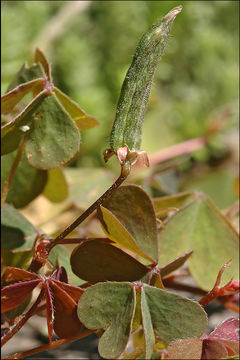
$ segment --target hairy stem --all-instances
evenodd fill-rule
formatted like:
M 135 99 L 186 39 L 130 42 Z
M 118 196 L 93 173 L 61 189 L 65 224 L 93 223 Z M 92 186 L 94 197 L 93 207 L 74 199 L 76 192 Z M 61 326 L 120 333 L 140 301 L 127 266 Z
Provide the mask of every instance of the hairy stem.
M 51 343 L 40 346 L 27 351 L 16 353 L 6 357 L 2 360 L 19 359 L 24 358 L 31 355 L 44 351 L 55 348 L 62 345 L 75 341 L 88 336 L 89 335 L 93 333 L 93 331 L 88 329 L 84 331 L 83 330 L 80 334 L 67 338 L 58 340 Z
M 14 336 L 22 327 L 27 321 L 36 311 L 39 304 L 43 298 L 45 290 L 42 287 L 40 294 L 39 294 L 37 299 L 35 302 L 26 314 L 22 315 L 19 321 L 13 325 L 10 329 L 2 339 L 1 342 L 1 346 L 2 346 Z
M 27 137 L 25 137 L 18 149 L 18 151 L 11 168 L 9 173 L 4 183 L 1 194 L 1 207 L 3 206 L 5 201 L 7 197 L 8 192 L 10 188 L 11 183 L 20 161 L 24 150 L 27 139 Z
M 126 179 L 130 172 L 130 165 L 127 169 L 127 166 L 123 165 L 121 169 L 121 174 L 111 187 L 99 198 L 82 214 L 69 226 L 60 234 L 49 244 L 49 248 L 51 249 L 56 245 L 60 243 L 61 243 L 62 239 L 66 237 L 69 234 L 80 224 L 95 210 L 108 198 L 112 195 L 112 194 L 123 182 Z

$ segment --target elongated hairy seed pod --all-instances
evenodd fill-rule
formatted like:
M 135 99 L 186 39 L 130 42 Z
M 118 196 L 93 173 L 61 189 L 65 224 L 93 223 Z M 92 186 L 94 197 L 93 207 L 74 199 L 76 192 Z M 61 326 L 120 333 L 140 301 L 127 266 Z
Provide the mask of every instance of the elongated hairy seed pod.
M 117 107 L 116 114 L 110 137 L 110 147 L 114 152 L 119 148 L 127 146 L 130 151 L 139 150 L 141 145 L 142 131 L 142 125 L 148 102 L 151 85 L 156 68 L 163 54 L 168 38 L 172 24 L 177 14 L 182 11 L 182 6 L 178 6 L 173 9 L 149 29 L 142 37 L 138 45 L 130 67 L 123 83 L 119 100 Z

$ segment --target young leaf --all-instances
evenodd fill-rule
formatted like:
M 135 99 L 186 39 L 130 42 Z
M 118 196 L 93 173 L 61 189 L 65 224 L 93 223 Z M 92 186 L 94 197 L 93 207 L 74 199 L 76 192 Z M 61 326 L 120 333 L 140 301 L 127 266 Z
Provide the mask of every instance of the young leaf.
M 220 212 L 214 205 L 211 200 L 202 194 L 199 194 L 194 201 L 193 201 L 173 216 L 166 225 L 165 230 L 161 231 L 159 237 L 159 264 L 164 264 L 173 258 L 178 256 L 184 252 L 192 249 L 195 251 L 189 260 L 189 268 L 192 275 L 195 280 L 200 287 L 205 290 L 211 290 L 215 282 L 220 267 L 230 259 L 232 259 L 231 266 L 223 273 L 222 282 L 225 283 L 229 281 L 230 277 L 234 276 L 234 280 L 238 278 L 238 238 L 237 234 L 228 221 L 224 218 Z
M 132 257 L 120 249 L 112 245 L 99 240 L 89 240 L 91 241 L 84 242 L 73 250 L 70 261 L 73 272 L 82 279 L 91 282 L 97 282 L 109 280 L 110 281 L 133 281 L 141 279 L 146 274 L 148 270 L 147 268 Z
M 7 197 L 7 202 L 13 204 L 16 208 L 20 208 L 25 206 L 29 203 L 41 193 L 46 185 L 48 176 L 46 171 L 40 170 L 35 168 L 30 165 L 24 153 L 19 163 L 13 178 L 11 184 Z M 8 175 L 12 165 L 18 151 L 14 151 L 6 155 L 2 156 L 1 169 L 1 184 L 3 185 Z
M 44 78 L 44 72 L 43 72 L 41 67 L 40 64 L 34 64 L 31 66 L 30 66 L 26 63 L 24 63 L 24 64 L 20 69 L 8 87 L 7 92 L 15 88 L 19 85 L 39 78 Z
M 165 211 L 165 209 L 173 207 L 176 208 L 180 208 L 187 203 L 192 200 L 194 196 L 194 192 L 182 192 L 184 193 L 180 193 L 168 196 L 163 196 L 158 198 L 154 198 L 152 201 L 153 201 L 153 205 L 157 216 L 162 217 L 166 216 L 168 210 Z
M 122 186 L 116 190 L 108 200 L 104 202 L 98 213 L 104 229 L 109 238 L 132 251 L 153 262 L 157 260 L 158 249 L 157 238 L 157 224 L 154 209 L 151 201 L 148 195 L 139 186 L 133 185 L 128 185 L 126 186 Z
M 37 234 L 36 230 L 32 224 L 21 214 L 14 208 L 10 205 L 5 203 L 2 209 L 1 229 L 2 231 L 2 247 L 5 249 L 11 250 L 14 252 L 31 250 L 32 246 Z
M 3 114 L 7 114 L 11 112 L 14 108 L 22 99 L 24 97 L 30 92 L 35 92 L 40 93 L 44 88 L 43 83 L 44 79 L 37 79 L 30 81 L 20 85 L 15 88 L 1 97 L 1 113 Z
M 41 169 L 49 169 L 57 167 L 64 164 L 72 159 L 79 150 L 80 144 L 80 135 L 76 126 L 72 120 L 62 107 L 54 94 L 51 94 L 45 98 L 33 116 L 29 138 L 25 148 L 27 158 L 31 165 Z
M 89 329 L 106 329 L 99 342 L 98 348 L 100 356 L 109 359 L 113 359 L 119 356 L 124 350 L 127 344 L 131 331 L 131 326 L 136 304 L 136 297 L 134 288 L 127 282 L 118 283 L 112 282 L 107 283 L 99 283 L 88 288 L 82 296 L 78 304 L 78 315 L 81 322 Z
M 59 202 L 63 201 L 67 198 L 68 194 L 68 186 L 62 169 L 60 168 L 55 168 L 47 171 L 47 179 L 46 184 L 43 190 L 43 195 L 49 200 L 55 203 L 55 202 Z
M 183 254 L 166 264 L 163 264 L 165 265 L 159 267 L 160 271 L 161 277 L 165 277 L 167 276 L 176 270 L 184 264 L 191 255 L 192 255 L 193 251 L 192 250 L 188 252 L 184 254 Z
M 77 103 L 72 100 L 65 94 L 55 87 L 53 87 L 53 90 L 56 96 L 61 104 L 67 112 L 68 112 L 72 119 L 76 124 L 80 131 L 81 130 L 85 130 L 97 126 L 99 123 L 97 119 L 89 115 L 82 109 L 80 107 Z
M 35 61 L 36 63 L 40 63 L 43 68 L 44 71 L 48 79 L 48 81 L 52 82 L 51 70 L 51 66 L 49 62 L 43 52 L 38 48 L 36 48 L 35 53 Z
M 150 313 L 152 325 L 155 332 L 164 342 L 169 343 L 179 338 L 196 337 L 202 335 L 207 325 L 207 316 L 203 309 L 198 303 L 181 296 L 144 284 L 141 290 L 146 295 L 146 302 Z M 149 315 L 146 314 L 145 317 Z

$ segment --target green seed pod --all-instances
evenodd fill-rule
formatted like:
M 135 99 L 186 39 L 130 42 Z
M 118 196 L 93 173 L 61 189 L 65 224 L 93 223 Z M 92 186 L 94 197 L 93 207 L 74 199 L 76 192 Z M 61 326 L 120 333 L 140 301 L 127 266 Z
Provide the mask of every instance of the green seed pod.
M 140 150 L 142 134 L 142 125 L 148 102 L 151 85 L 156 68 L 163 54 L 172 24 L 177 14 L 182 10 L 182 6 L 178 6 L 173 9 L 149 29 L 142 37 L 138 45 L 131 65 L 128 71 L 122 86 L 121 92 L 117 107 L 115 120 L 112 129 L 110 139 L 110 144 L 111 150 L 115 152 L 119 148 L 127 146 L 130 151 Z

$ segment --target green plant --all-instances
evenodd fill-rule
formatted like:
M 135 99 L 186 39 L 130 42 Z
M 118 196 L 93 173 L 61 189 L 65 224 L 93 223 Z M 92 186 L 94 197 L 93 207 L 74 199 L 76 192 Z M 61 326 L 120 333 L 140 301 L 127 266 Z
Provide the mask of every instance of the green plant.
M 24 352 L 8 356 L 7 359 L 20 358 L 87 336 L 95 331 L 100 336 L 99 353 L 104 358 L 145 358 L 174 359 L 182 357 L 204 359 L 233 357 L 237 354 L 237 337 L 238 319 L 230 318 L 224 322 L 208 336 L 204 334 L 207 324 L 207 317 L 203 307 L 216 298 L 229 309 L 237 311 L 236 294 L 239 288 L 237 279 L 238 265 L 238 240 L 236 230 L 204 193 L 188 192 L 152 199 L 140 186 L 131 184 L 120 186 L 131 173 L 131 168 L 141 162 L 142 156 L 145 164 L 149 165 L 147 154 L 141 149 L 142 124 L 147 105 L 153 75 L 165 47 L 173 21 L 182 8 L 178 6 L 170 11 L 145 34 L 139 44 L 123 85 L 110 139 L 110 148 L 103 153 L 106 162 L 114 153 L 120 162 L 121 172 L 117 180 L 71 224 L 53 238 L 35 228 L 17 209 L 25 206 L 41 193 L 52 201 L 63 201 L 67 196 L 67 185 L 61 166 L 68 163 L 79 153 L 80 131 L 96 126 L 99 122 L 93 117 L 88 115 L 74 102 L 53 84 L 50 65 L 44 54 L 37 48 L 33 66 L 24 65 L 11 83 L 6 94 L 2 96 L 2 112 L 4 124 L 2 130 L 3 180 L 2 193 L 2 243 L 3 247 L 2 308 L 4 323 L 2 341 L 2 346 L 15 335 L 31 316 L 45 311 L 50 344 Z M 66 237 L 95 211 L 105 236 Z M 186 291 L 202 296 L 198 302 L 171 292 L 167 288 Z M 178 279 L 190 274 L 197 286 L 183 285 Z M 31 303 L 31 293 L 36 288 L 40 289 L 37 299 Z M 70 254 L 66 253 L 64 245 L 77 244 Z M 132 337 L 134 347 L 132 353 L 127 347 Z M 183 272 L 179 269 L 187 260 L 189 265 Z M 53 331 L 61 340 L 52 341 Z

